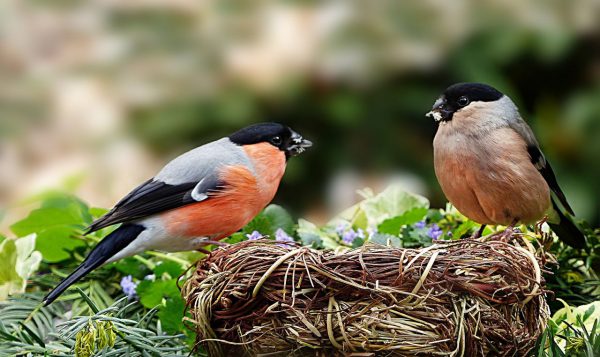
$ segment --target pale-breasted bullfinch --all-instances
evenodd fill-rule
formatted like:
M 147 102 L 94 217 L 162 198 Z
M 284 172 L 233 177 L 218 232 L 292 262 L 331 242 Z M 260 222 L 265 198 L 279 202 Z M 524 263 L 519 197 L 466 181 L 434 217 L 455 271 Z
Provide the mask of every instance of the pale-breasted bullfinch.
M 274 198 L 285 170 L 288 159 L 304 151 L 313 144 L 286 126 L 275 123 L 261 123 L 244 128 L 229 136 L 194 149 L 178 157 L 169 163 L 153 178 L 139 186 L 125 197 L 108 213 L 94 222 L 89 228 L 87 234 L 109 226 L 121 223 L 120 227 L 104 238 L 91 252 L 80 266 L 44 298 L 44 304 L 48 305 L 71 285 L 99 266 L 149 250 L 176 251 L 194 250 L 213 242 L 229 236 L 247 224 Z
M 483 225 L 476 236 L 480 236 L 486 224 L 505 225 L 511 229 L 517 223 L 531 224 L 547 216 L 550 227 L 566 244 L 576 248 L 584 248 L 586 243 L 585 236 L 572 220 L 570 216 L 574 214 L 563 192 L 549 163 L 544 156 L 531 129 L 520 115 L 518 109 L 510 98 L 488 85 L 476 83 L 460 83 L 451 86 L 438 98 L 428 116 L 440 123 L 433 143 L 435 172 L 443 191 L 449 200 L 462 214 Z

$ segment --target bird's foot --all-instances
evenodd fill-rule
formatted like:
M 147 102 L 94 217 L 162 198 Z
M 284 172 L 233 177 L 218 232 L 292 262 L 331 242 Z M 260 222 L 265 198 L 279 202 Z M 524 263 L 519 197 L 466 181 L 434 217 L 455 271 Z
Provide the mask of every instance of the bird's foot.
M 224 247 L 230 245 L 229 243 L 218 241 L 208 240 L 204 240 L 201 242 L 202 246 L 203 247 L 198 247 L 196 250 L 207 255 L 211 254 L 211 251 L 208 250 L 203 248 L 208 246 L 213 245 L 220 247 Z
M 515 225 L 519 222 L 517 221 L 514 222 L 508 226 L 506 228 L 503 232 L 496 234 L 494 238 L 497 240 L 504 242 L 509 242 L 515 233 L 520 233 L 520 230 L 515 228 Z

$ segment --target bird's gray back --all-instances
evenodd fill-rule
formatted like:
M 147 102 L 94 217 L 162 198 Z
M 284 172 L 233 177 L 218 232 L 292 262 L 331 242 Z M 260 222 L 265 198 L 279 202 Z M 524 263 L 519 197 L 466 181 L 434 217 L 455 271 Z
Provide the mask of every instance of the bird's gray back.
M 253 171 L 253 166 L 243 149 L 243 148 L 233 143 L 227 137 L 219 140 L 209 143 L 189 151 L 169 162 L 154 178 L 169 184 L 174 185 L 190 182 L 198 181 L 205 177 L 213 175 L 220 166 L 243 165 Z

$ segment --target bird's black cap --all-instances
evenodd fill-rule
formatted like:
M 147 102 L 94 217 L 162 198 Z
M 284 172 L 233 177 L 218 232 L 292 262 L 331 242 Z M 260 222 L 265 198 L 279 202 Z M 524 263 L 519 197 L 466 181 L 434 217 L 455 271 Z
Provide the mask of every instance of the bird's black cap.
M 249 126 L 240 130 L 229 136 L 229 140 L 238 145 L 251 145 L 265 142 L 277 147 L 281 150 L 285 152 L 287 157 L 298 155 L 313 145 L 311 141 L 307 140 L 287 126 L 279 123 L 271 123 L 261 123 Z
M 469 99 L 470 102 L 479 101 L 490 102 L 495 101 L 503 97 L 502 93 L 489 85 L 480 83 L 458 83 L 447 88 L 444 93 L 444 96 L 447 102 L 456 102 L 460 97 L 465 96 Z

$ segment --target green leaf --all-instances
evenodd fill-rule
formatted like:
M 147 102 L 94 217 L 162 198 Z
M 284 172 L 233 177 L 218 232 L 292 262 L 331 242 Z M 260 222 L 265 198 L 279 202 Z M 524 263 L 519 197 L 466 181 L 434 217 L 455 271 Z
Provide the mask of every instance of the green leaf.
M 181 295 L 177 286 L 176 279 L 170 279 L 168 280 L 158 280 L 154 281 L 146 280 L 140 282 L 136 289 L 138 295 L 143 306 L 147 308 L 153 308 L 163 303 L 163 299 L 175 298 Z
M 231 244 L 234 244 L 246 240 L 246 236 L 245 233 L 241 232 L 236 232 L 229 237 L 224 240 L 224 242 Z
M 272 204 L 267 207 L 252 220 L 243 230 L 244 233 L 249 234 L 255 231 L 257 231 L 264 235 L 267 235 L 274 239 L 275 232 L 280 228 L 290 235 L 293 234 L 294 223 L 288 212 L 280 206 Z
M 125 275 L 131 275 L 138 278 L 142 278 L 151 271 L 143 263 L 136 259 L 132 257 L 127 257 L 129 258 L 122 259 L 112 264 L 115 269 Z
M 59 262 L 69 258 L 72 254 L 68 253 L 76 248 L 85 246 L 87 244 L 81 239 L 71 238 L 75 233 L 73 229 L 65 226 L 51 227 L 38 233 L 38 238 L 36 244 L 36 250 L 40 251 L 45 261 L 53 263 L 54 262 Z
M 393 218 L 387 219 L 381 223 L 378 227 L 378 231 L 381 233 L 396 235 L 398 235 L 402 227 L 405 226 L 414 224 L 424 219 L 429 209 L 422 207 L 418 208 L 414 208 L 410 210 L 399 216 Z
M 339 242 L 336 234 L 329 233 L 319 228 L 314 224 L 306 220 L 300 219 L 298 222 L 298 226 L 297 233 L 301 240 L 304 245 L 312 246 L 316 248 L 322 247 L 326 249 L 334 249 L 340 247 L 340 243 Z
M 34 210 L 24 219 L 12 225 L 11 230 L 18 236 L 22 236 L 34 233 L 37 233 L 36 249 L 42 253 L 44 260 L 51 262 L 58 262 L 66 259 L 71 256 L 68 252 L 78 247 L 86 246 L 84 241 L 73 237 L 78 234 L 80 230 L 84 228 L 91 219 L 87 213 L 87 208 L 80 202 L 65 198 L 56 198 L 44 202 L 42 208 Z
M 184 315 L 185 308 L 185 304 L 182 298 L 179 295 L 170 299 L 166 302 L 165 306 L 161 308 L 157 315 L 159 317 L 163 330 L 168 333 L 173 334 L 184 331 L 185 328 L 182 320 Z
M 93 208 L 89 208 L 88 213 L 94 218 L 98 218 L 104 215 L 109 212 L 109 210 L 104 208 L 92 207 Z
M 337 222 L 341 220 L 350 222 L 353 227 L 365 229 L 378 226 L 385 220 L 400 216 L 411 210 L 418 208 L 429 209 L 429 201 L 424 197 L 414 194 L 405 191 L 401 185 L 393 185 L 373 197 L 370 193 L 366 199 L 351 207 L 343 212 L 329 223 L 328 226 L 333 226 L 334 222 Z
M 268 233 L 274 235 L 275 231 L 280 228 L 284 230 L 287 234 L 292 234 L 294 229 L 294 222 L 291 216 L 285 209 L 278 205 L 270 204 L 263 212 L 264 216 L 268 219 L 271 227 L 271 231 L 272 232 Z
M 181 264 L 171 261 L 163 261 L 155 266 L 154 273 L 158 279 L 160 277 L 166 273 L 172 278 L 177 278 L 183 273 L 184 269 Z
M 36 236 L 33 234 L 16 240 L 6 239 L 0 243 L 0 301 L 4 300 L 10 295 L 17 293 L 21 293 L 25 291 L 27 280 L 38 268 L 42 258 L 41 254 L 34 250 Z

